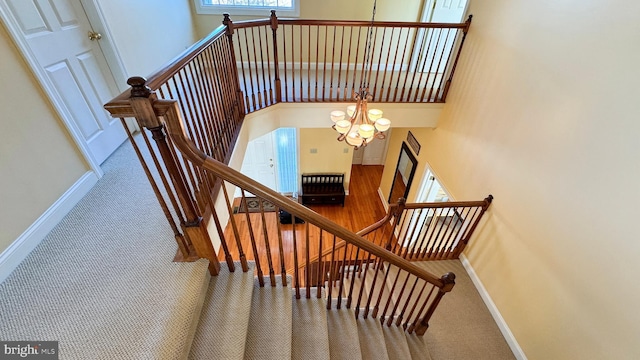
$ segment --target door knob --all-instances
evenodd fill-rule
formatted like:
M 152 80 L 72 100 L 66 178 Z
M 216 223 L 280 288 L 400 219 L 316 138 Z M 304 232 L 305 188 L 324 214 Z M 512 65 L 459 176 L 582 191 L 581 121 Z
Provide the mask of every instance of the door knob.
M 89 31 L 88 34 L 88 38 L 92 41 L 100 40 L 102 37 L 102 35 L 100 33 L 92 31 Z

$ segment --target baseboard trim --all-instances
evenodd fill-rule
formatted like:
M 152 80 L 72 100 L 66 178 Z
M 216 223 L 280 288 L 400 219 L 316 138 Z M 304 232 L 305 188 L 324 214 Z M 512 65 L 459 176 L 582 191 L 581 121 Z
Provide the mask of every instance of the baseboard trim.
M 492 299 L 465 255 L 461 253 L 460 260 L 478 291 L 487 307 L 516 358 L 520 360 L 527 360 L 527 358 L 501 314 Z
M 378 188 L 377 192 L 384 207 L 386 213 L 387 212 L 389 211 L 389 205 L 386 200 L 384 195 L 382 192 L 381 188 Z
M 0 283 L 2 283 L 29 254 L 78 202 L 83 198 L 96 183 L 98 178 L 94 171 L 88 171 L 77 181 L 26 230 L 0 254 Z

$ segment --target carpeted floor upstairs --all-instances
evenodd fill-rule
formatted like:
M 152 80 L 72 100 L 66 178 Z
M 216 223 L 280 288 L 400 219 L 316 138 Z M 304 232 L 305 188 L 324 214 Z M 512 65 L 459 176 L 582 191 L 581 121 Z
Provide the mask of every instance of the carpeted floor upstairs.
M 295 299 L 291 286 L 259 287 L 252 273 L 228 272 L 224 266 L 221 276 L 209 277 L 205 261 L 193 263 L 171 263 L 175 248 L 173 236 L 129 144 L 125 143 L 103 166 L 106 174 L 91 191 L 0 286 L 0 340 L 58 340 L 60 359 L 289 359 L 429 359 L 429 351 L 433 359 L 513 359 L 511 352 L 459 261 L 433 262 L 420 265 L 437 274 L 453 271 L 459 276 L 454 291 L 446 296 L 431 322 L 431 327 L 424 337 L 407 336 L 396 328 L 382 328 L 378 320 L 356 320 L 351 310 L 326 310 L 325 298 Z

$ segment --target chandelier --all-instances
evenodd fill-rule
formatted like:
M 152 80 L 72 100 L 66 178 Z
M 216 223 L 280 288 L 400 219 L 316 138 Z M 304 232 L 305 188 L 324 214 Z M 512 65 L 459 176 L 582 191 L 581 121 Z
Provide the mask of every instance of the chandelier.
M 383 113 L 380 109 L 368 109 L 368 102 L 372 100 L 373 96 L 369 91 L 369 81 L 371 69 L 371 58 L 373 57 L 371 49 L 371 41 L 376 10 L 376 0 L 374 0 L 372 19 L 368 30 L 365 57 L 359 91 L 354 91 L 353 97 L 357 104 L 346 107 L 346 112 L 339 110 L 331 111 L 331 119 L 334 123 L 332 127 L 340 134 L 336 140 L 343 141 L 357 149 L 365 146 L 376 138 L 381 139 L 386 138 L 384 132 L 390 128 L 391 120 L 382 117 Z

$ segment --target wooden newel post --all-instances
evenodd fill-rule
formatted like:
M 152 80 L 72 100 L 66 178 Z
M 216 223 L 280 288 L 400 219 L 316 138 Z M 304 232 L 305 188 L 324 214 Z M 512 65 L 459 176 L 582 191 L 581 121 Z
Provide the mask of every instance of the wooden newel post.
M 132 77 L 126 82 L 132 87 L 131 92 L 130 102 L 139 124 L 147 129 L 152 133 L 152 137 L 155 141 L 178 198 L 185 220 L 181 225 L 186 238 L 188 249 L 188 254 L 202 258 L 206 258 L 210 260 L 209 270 L 212 275 L 218 275 L 220 266 L 209 235 L 185 181 L 169 146 L 165 126 L 159 116 L 169 115 L 155 112 L 159 109 L 154 108 L 155 95 L 146 84 L 146 79 L 139 77 Z
M 278 21 L 275 10 L 271 10 L 270 23 L 272 31 L 273 44 L 274 58 L 274 63 L 275 77 L 274 81 L 275 83 L 276 99 L 276 103 L 280 103 L 282 101 L 281 86 L 281 82 L 279 74 L 279 61 L 278 57 L 277 36 Z
M 415 327 L 416 334 L 420 336 L 424 335 L 429 326 L 428 322 L 435 311 L 441 300 L 444 295 L 452 290 L 455 284 L 456 275 L 450 272 L 443 275 L 441 279 L 444 284 L 439 290 L 424 316 Z
M 236 100 L 239 107 L 239 111 L 243 119 L 245 114 L 245 98 L 243 93 L 240 87 L 240 81 L 238 75 L 237 77 L 238 71 L 235 53 L 235 49 L 233 43 L 233 38 L 234 30 L 233 23 L 228 13 L 225 13 L 222 23 L 226 27 L 225 32 L 228 39 L 229 49 L 233 70 L 233 74 L 236 74 L 235 77 L 236 80 L 234 85 L 237 90 L 237 98 Z
M 406 198 L 402 197 L 398 199 L 398 206 L 395 208 L 393 224 L 391 228 L 392 229 L 387 242 L 384 248 L 394 253 L 398 247 L 397 239 L 395 235 L 394 231 L 398 225 L 403 212 L 405 210 Z M 392 245 L 392 240 L 396 240 L 396 243 Z M 402 247 L 399 248 L 399 253 L 401 253 Z

